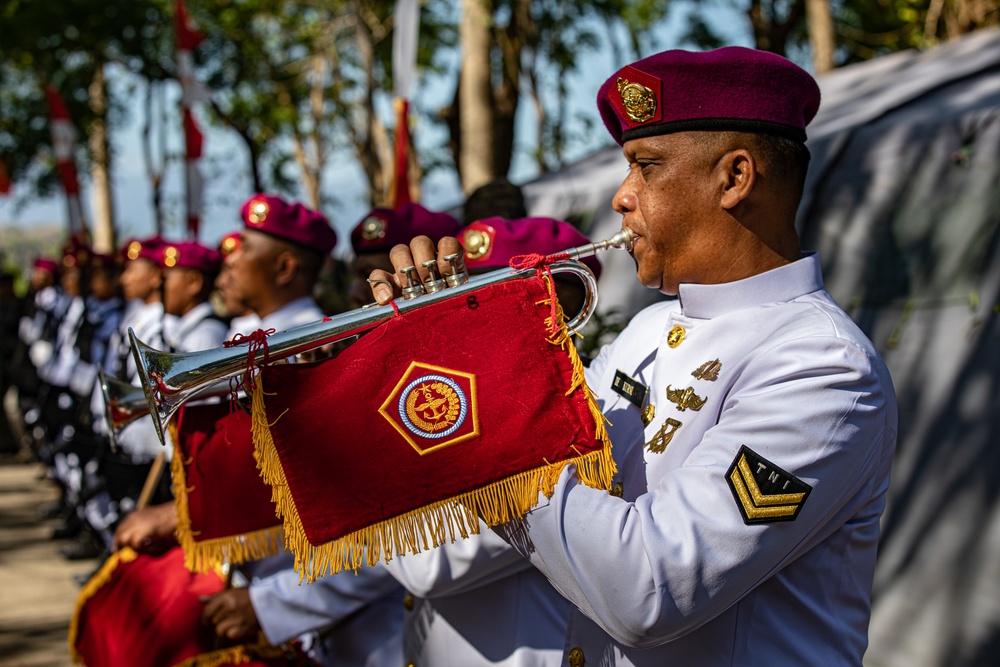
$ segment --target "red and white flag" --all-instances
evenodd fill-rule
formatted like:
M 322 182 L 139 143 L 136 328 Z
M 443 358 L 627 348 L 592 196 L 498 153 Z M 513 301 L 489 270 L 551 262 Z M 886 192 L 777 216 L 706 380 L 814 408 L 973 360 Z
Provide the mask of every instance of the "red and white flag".
M 46 85 L 45 92 L 50 114 L 50 127 L 53 150 L 61 183 L 67 198 L 70 235 L 86 235 L 85 226 L 80 198 L 80 191 L 74 159 L 74 154 L 77 141 L 77 132 L 72 122 L 67 108 L 58 91 L 52 85 Z
M 5 161 L 0 156 L 0 196 L 8 195 L 11 192 L 12 184 L 8 168 Z
M 188 19 L 183 0 L 175 0 L 176 75 L 181 86 L 181 101 L 185 139 L 186 218 L 189 236 L 194 239 L 198 237 L 202 208 L 203 180 L 198 164 L 202 155 L 203 137 L 193 113 L 194 103 L 210 101 L 211 91 L 195 78 L 192 53 L 200 45 L 204 38 L 202 34 L 192 27 Z

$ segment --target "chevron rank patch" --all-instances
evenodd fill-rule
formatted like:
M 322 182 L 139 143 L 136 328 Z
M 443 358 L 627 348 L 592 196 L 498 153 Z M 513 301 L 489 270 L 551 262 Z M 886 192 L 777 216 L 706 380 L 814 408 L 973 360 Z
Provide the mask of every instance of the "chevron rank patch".
M 744 445 L 741 448 L 727 473 L 727 480 L 746 525 L 794 520 L 811 490 L 809 485 L 760 456 Z

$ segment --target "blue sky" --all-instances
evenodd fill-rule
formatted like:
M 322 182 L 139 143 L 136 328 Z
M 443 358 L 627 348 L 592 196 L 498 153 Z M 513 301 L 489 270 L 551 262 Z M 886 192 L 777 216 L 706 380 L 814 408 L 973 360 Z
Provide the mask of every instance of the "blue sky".
M 149 234 L 153 229 L 152 204 L 140 144 L 143 83 L 119 71 L 109 73 L 115 87 L 137 110 L 127 125 L 116 129 L 112 138 L 116 155 L 112 171 L 115 217 L 120 237 Z M 239 205 L 252 194 L 245 150 L 233 133 L 221 127 L 208 127 L 202 122 L 207 137 L 202 168 L 206 183 L 201 242 L 212 243 L 239 226 Z M 570 162 L 610 143 L 597 116 L 593 98 L 603 79 L 623 63 L 615 63 L 608 47 L 586 53 L 570 83 L 572 114 L 587 113 L 596 124 L 594 130 L 566 156 Z M 356 193 L 364 192 L 364 180 L 356 168 L 341 161 L 324 174 L 324 192 L 334 196 L 338 203 L 325 209 L 343 241 L 357 220 L 366 213 L 366 204 Z M 61 195 L 31 203 L 19 209 L 15 203 L 20 197 L 0 197 L 0 225 L 64 224 L 65 203 Z M 534 116 L 527 99 L 519 107 L 517 146 L 510 177 L 515 182 L 524 182 L 538 173 L 525 147 L 534 145 Z M 715 28 L 732 44 L 750 45 L 744 18 L 725 0 L 715 0 L 715 4 L 702 5 L 699 11 L 708 13 Z M 447 208 L 460 204 L 462 197 L 456 175 L 442 170 L 424 180 L 422 202 L 430 208 Z M 167 203 L 167 236 L 183 236 L 180 218 L 182 214 L 183 174 L 178 163 L 164 175 L 164 196 Z M 651 52 L 677 46 L 688 12 L 695 11 L 689 3 L 676 5 L 657 34 L 657 43 Z M 420 82 L 414 93 L 426 107 L 443 106 L 453 93 L 454 77 L 444 80 Z M 413 132 L 418 147 L 443 143 L 443 128 L 417 125 Z M 179 152 L 183 144 L 179 127 L 167 133 L 168 151 Z M 84 182 L 84 208 L 89 211 L 89 189 Z M 175 109 L 177 90 L 171 90 L 169 108 Z M 337 254 L 344 254 L 347 243 L 338 244 Z

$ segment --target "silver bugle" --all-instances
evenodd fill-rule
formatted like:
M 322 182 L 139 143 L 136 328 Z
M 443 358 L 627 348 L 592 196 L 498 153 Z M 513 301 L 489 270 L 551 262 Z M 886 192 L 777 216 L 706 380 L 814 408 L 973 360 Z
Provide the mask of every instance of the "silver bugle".
M 248 365 L 248 343 L 188 353 L 170 353 L 154 349 L 139 340 L 130 327 L 129 339 L 150 413 L 160 441 L 164 443 L 164 426 L 182 403 L 203 392 L 224 390 L 222 383 L 246 370 Z M 286 358 L 346 339 L 370 329 L 395 316 L 393 305 L 371 305 L 275 334 L 267 337 L 268 359 L 275 360 Z M 557 254 L 569 255 L 570 259 L 553 263 L 549 267 L 553 274 L 568 273 L 576 275 L 584 284 L 585 299 L 582 309 L 566 326 L 571 330 L 579 330 L 590 318 L 597 306 L 597 282 L 589 268 L 576 260 L 609 248 L 622 248 L 631 252 L 633 237 L 629 229 L 624 228 L 609 239 L 569 249 Z M 398 298 L 395 303 L 400 314 L 453 297 L 460 296 L 484 286 L 534 276 L 536 270 L 504 268 L 470 278 L 466 283 L 406 300 Z M 263 352 L 258 350 L 252 364 L 263 363 Z

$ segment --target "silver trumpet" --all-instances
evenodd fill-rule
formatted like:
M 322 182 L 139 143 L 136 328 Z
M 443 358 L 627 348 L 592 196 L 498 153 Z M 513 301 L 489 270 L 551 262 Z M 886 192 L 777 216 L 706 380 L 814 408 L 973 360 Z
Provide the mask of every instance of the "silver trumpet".
M 148 408 L 160 440 L 164 443 L 164 426 L 182 403 L 196 396 L 223 392 L 229 379 L 246 371 L 248 364 L 248 343 L 188 353 L 168 353 L 145 345 L 129 328 L 129 337 Z M 395 309 L 390 305 L 370 304 L 361 308 L 306 325 L 273 334 L 267 338 L 268 358 L 273 361 L 304 353 L 326 345 L 351 338 L 395 316 Z M 457 269 L 459 254 L 442 258 L 451 263 L 454 273 L 445 276 L 439 275 L 435 261 L 424 264 L 431 276 L 422 282 L 413 266 L 402 271 L 408 283 L 396 305 L 401 314 L 442 300 L 461 296 L 485 286 L 533 276 L 536 270 L 506 268 L 471 277 Z M 568 273 L 577 276 L 584 283 L 585 299 L 580 312 L 566 325 L 575 331 L 588 322 L 597 306 L 597 282 L 589 268 L 576 260 L 610 248 L 621 248 L 631 252 L 633 237 L 631 231 L 624 228 L 610 238 L 563 251 L 569 258 L 549 265 L 553 274 Z M 258 350 L 252 365 L 263 363 L 263 351 Z
M 107 376 L 103 370 L 99 370 L 99 377 L 105 408 L 105 418 L 108 428 L 108 435 L 111 451 L 118 451 L 119 447 L 117 438 L 123 429 L 129 424 L 152 413 L 144 389 L 113 377 Z M 222 393 L 227 387 L 203 387 L 188 396 L 188 400 L 196 397 L 203 398 Z
M 108 435 L 112 451 L 117 451 L 117 444 L 116 437 L 126 425 L 150 413 L 150 409 L 146 401 L 144 390 L 127 382 L 106 375 L 103 370 L 99 370 L 99 378 L 105 406 L 105 416 L 108 428 Z

